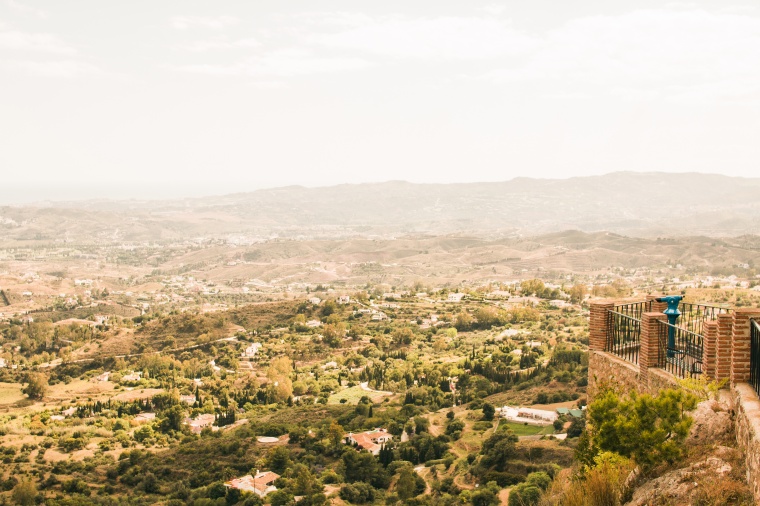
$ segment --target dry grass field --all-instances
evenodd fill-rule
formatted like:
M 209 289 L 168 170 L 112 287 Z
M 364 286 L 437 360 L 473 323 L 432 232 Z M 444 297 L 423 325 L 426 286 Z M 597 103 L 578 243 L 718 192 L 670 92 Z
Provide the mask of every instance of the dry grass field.
M 0 383 L 0 408 L 6 408 L 25 398 L 21 391 L 22 385 L 18 383 Z

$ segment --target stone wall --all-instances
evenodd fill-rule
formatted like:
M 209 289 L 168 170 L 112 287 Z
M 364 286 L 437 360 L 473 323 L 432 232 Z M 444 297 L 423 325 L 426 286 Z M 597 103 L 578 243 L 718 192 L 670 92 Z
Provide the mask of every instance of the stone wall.
M 649 369 L 647 389 L 646 392 L 655 395 L 662 390 L 672 388 L 679 388 L 680 386 L 676 377 L 662 369 Z
M 625 392 L 637 390 L 639 385 L 639 372 L 636 366 L 611 354 L 600 351 L 589 351 L 589 374 L 587 391 L 589 402 L 602 386 L 609 384 Z
M 732 388 L 736 418 L 735 426 L 737 441 L 740 447 L 746 452 L 747 480 L 753 490 L 756 505 L 760 503 L 760 400 L 754 390 L 747 383 L 740 383 Z
M 646 382 L 641 381 L 639 368 L 635 365 L 609 353 L 596 351 L 589 351 L 589 373 L 587 393 L 590 402 L 602 386 L 608 385 L 621 392 L 636 391 L 640 393 L 649 393 L 655 395 L 661 390 L 671 388 L 679 388 L 678 379 L 671 374 L 661 369 L 649 369 Z

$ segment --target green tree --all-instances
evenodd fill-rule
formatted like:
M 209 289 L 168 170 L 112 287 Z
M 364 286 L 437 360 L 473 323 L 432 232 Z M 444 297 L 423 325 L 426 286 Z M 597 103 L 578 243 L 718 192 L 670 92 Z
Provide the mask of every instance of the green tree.
M 470 330 L 473 324 L 474 320 L 472 316 L 465 311 L 461 311 L 456 317 L 454 325 L 456 330 L 461 331 L 465 331 Z
M 164 410 L 161 414 L 162 418 L 160 424 L 160 430 L 163 432 L 176 431 L 180 431 L 182 427 L 182 423 L 184 416 L 184 410 L 180 405 L 176 405 Z
M 473 493 L 470 499 L 473 506 L 495 506 L 501 503 L 500 502 L 499 498 L 492 490 L 488 489 L 483 489 L 477 491 Z
M 342 443 L 344 439 L 345 431 L 343 427 L 339 424 L 338 424 L 336 420 L 332 420 L 328 429 L 328 438 L 333 448 L 338 448 Z
M 21 391 L 31 399 L 40 400 L 45 396 L 48 386 L 48 379 L 43 373 L 28 373 L 26 379 L 27 384 Z
M 632 392 L 629 398 L 622 398 L 613 391 L 609 390 L 600 395 L 588 406 L 589 444 L 585 455 L 578 455 L 583 462 L 590 465 L 595 455 L 604 451 L 613 452 L 632 459 L 643 468 L 650 468 L 664 461 L 672 462 L 678 459 L 684 451 L 683 442 L 687 436 L 693 420 L 686 413 L 696 407 L 696 396 L 680 390 L 669 389 L 661 391 L 655 396 Z
M 445 433 L 449 436 L 456 440 L 461 436 L 461 434 L 465 427 L 465 423 L 461 420 L 455 418 L 450 420 L 446 424 L 445 429 Z
M 580 304 L 585 298 L 588 292 L 588 286 L 580 284 L 576 284 L 571 287 L 567 292 L 570 297 L 570 302 L 576 304 Z
M 367 484 L 362 482 L 358 482 L 353 484 L 346 484 L 340 489 L 339 496 L 344 500 L 354 504 L 363 504 L 371 502 L 375 500 L 376 493 L 374 488 Z
M 377 488 L 383 488 L 387 487 L 389 483 L 388 474 L 384 467 L 371 453 L 364 451 L 359 452 L 350 450 L 343 453 L 341 467 L 346 483 L 363 482 L 369 483 Z
M 392 336 L 394 345 L 401 346 L 408 345 L 412 343 L 414 337 L 414 333 L 411 328 L 407 327 L 402 327 L 393 331 Z
M 546 288 L 544 282 L 538 279 L 532 279 L 521 282 L 521 293 L 526 296 L 534 295 L 541 296 Z
M 314 476 L 309 470 L 307 466 L 303 464 L 296 464 L 292 469 L 293 477 L 292 490 L 295 495 L 306 496 L 316 494 L 321 492 L 323 488 L 318 482 Z
M 572 418 L 570 426 L 567 431 L 567 437 L 572 438 L 578 437 L 582 434 L 585 427 L 585 418 Z
M 337 348 L 341 346 L 343 338 L 346 332 L 345 329 L 345 325 L 341 323 L 336 324 L 328 324 L 323 327 L 323 342 L 329 346 L 333 348 Z
M 485 402 L 482 407 L 483 415 L 483 420 L 490 421 L 492 421 L 494 417 L 495 413 L 495 409 L 493 405 L 488 402 Z
M 400 471 L 400 473 L 396 488 L 400 498 L 405 501 L 415 496 L 416 494 L 416 480 L 414 475 L 415 473 L 411 467 L 412 466 L 404 466 Z
M 22 506 L 30 506 L 35 504 L 38 491 L 33 481 L 25 480 L 18 483 L 14 488 L 12 494 L 13 503 Z
M 266 462 L 268 468 L 277 473 L 281 474 L 289 467 L 291 462 L 289 449 L 283 446 L 279 446 L 272 449 L 267 456 Z
M 321 311 L 322 315 L 326 317 L 332 315 L 337 309 L 337 304 L 332 300 L 326 300 L 324 303 Z
M 521 483 L 511 489 L 508 502 L 508 506 L 534 506 L 538 504 L 542 493 L 540 488 L 526 482 L 525 483 Z
M 493 467 L 502 472 L 508 461 L 516 456 L 516 445 L 518 438 L 506 425 L 502 425 L 487 439 L 484 442 L 480 452 L 483 456 L 482 463 L 488 467 Z
M 289 506 L 295 503 L 293 494 L 284 490 L 278 490 L 274 491 L 267 495 L 267 501 L 269 501 L 272 506 Z
M 149 423 L 140 427 L 135 430 L 133 435 L 136 441 L 143 442 L 147 439 L 154 437 L 154 432 L 152 427 Z
M 426 417 L 420 416 L 416 416 L 418 417 L 414 417 L 415 431 L 416 434 L 421 434 L 429 430 L 430 422 Z

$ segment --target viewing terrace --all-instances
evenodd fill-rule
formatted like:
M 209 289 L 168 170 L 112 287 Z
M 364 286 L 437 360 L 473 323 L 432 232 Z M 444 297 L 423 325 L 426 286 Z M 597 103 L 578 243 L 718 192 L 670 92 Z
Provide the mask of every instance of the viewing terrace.
M 648 296 L 644 301 L 593 301 L 590 306 L 589 349 L 589 402 L 607 385 L 619 390 L 653 394 L 664 388 L 685 388 L 682 379 L 689 378 L 714 382 L 722 388 L 720 396 L 731 401 L 737 441 L 746 454 L 749 479 L 756 501 L 760 505 L 760 308 L 734 308 L 683 301 L 681 296 Z

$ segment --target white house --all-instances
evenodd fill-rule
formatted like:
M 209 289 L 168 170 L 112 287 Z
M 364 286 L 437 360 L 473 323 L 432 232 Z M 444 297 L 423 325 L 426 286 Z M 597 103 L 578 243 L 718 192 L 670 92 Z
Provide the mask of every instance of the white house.
M 338 304 L 349 304 L 350 302 L 350 296 L 346 295 L 341 295 L 337 300 Z
M 461 302 L 461 301 L 465 294 L 461 293 L 449 293 L 447 299 L 448 302 Z
M 260 345 L 262 344 L 257 342 L 250 345 L 250 346 L 246 347 L 242 355 L 244 357 L 250 358 L 251 357 L 255 356 L 257 352 L 258 352 L 262 345 Z
M 129 374 L 122 376 L 121 379 L 122 382 L 134 382 L 139 381 L 142 377 L 142 372 L 137 371 L 139 372 L 133 372 Z
M 185 418 L 184 423 L 190 427 L 191 432 L 197 434 L 201 433 L 202 429 L 206 427 L 212 427 L 215 420 L 215 415 L 206 413 L 207 414 L 199 414 L 195 419 Z
M 224 483 L 225 487 L 238 489 L 239 490 L 253 493 L 261 497 L 263 497 L 272 492 L 278 490 L 272 483 L 281 477 L 275 473 L 270 471 L 260 472 L 257 471 L 255 475 L 247 475 L 240 478 L 236 478 Z
M 368 451 L 374 455 L 378 455 L 384 443 L 386 443 L 392 439 L 392 435 L 384 429 L 382 428 L 355 434 L 353 433 L 349 433 L 344 436 L 346 444 L 354 445 Z

